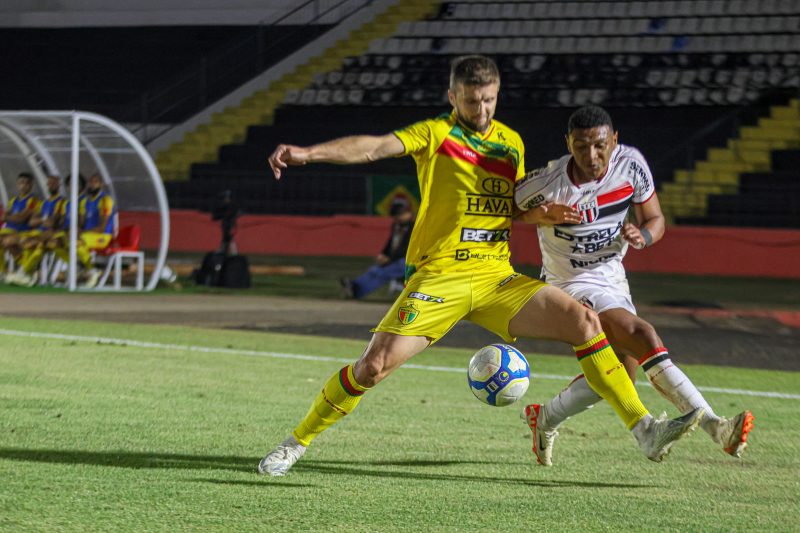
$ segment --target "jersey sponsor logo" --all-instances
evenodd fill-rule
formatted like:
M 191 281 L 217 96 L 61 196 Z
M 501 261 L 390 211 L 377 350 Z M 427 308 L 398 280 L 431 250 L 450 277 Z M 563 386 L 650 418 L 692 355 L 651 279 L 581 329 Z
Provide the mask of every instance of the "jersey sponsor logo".
M 593 309 L 594 307 L 594 303 L 588 297 L 584 296 L 577 301 L 583 305 L 588 308 Z
M 464 261 L 472 259 L 482 260 L 486 260 L 509 261 L 510 257 L 509 253 L 502 254 L 498 254 L 474 252 L 468 249 L 462 249 L 457 251 L 456 249 L 455 260 L 460 261 Z
M 408 296 L 408 298 L 412 298 L 417 299 L 428 302 L 441 303 L 445 302 L 445 298 L 433 296 L 419 292 L 411 292 Z
M 508 180 L 497 178 L 485 178 L 481 184 L 483 190 L 490 194 L 501 196 L 505 195 L 511 190 L 511 184 Z
M 413 302 L 407 302 L 402 306 L 398 310 L 398 318 L 403 325 L 408 325 L 412 323 L 419 315 L 419 309 L 415 306 Z
M 503 280 L 498 284 L 498 287 L 502 287 L 504 286 L 513 280 L 520 276 L 520 274 L 519 273 L 515 273 L 510 275 Z
M 489 197 L 481 195 L 467 195 L 467 205 L 466 214 L 481 216 L 492 216 L 511 217 L 512 213 L 512 198 L 508 197 Z
M 461 237 L 461 242 L 501 242 L 510 240 L 510 229 L 500 229 L 496 230 L 473 228 L 462 228 Z
M 609 261 L 616 257 L 616 253 L 608 254 L 592 260 L 582 260 L 570 259 L 570 263 L 573 268 L 584 268 L 595 264 L 604 263 Z
M 633 160 L 631 160 L 629 166 L 629 176 L 633 177 L 637 183 L 642 194 L 647 193 L 650 189 L 650 181 L 643 167 Z
M 543 194 L 538 194 L 532 198 L 527 201 L 522 207 L 524 209 L 528 209 L 536 207 L 544 202 L 545 198 Z
M 554 237 L 572 242 L 572 253 L 593 253 L 599 251 L 613 243 L 616 239 L 622 227 L 622 222 L 618 222 L 616 227 L 610 228 L 599 229 L 585 235 L 576 235 L 567 230 L 563 227 L 553 226 Z

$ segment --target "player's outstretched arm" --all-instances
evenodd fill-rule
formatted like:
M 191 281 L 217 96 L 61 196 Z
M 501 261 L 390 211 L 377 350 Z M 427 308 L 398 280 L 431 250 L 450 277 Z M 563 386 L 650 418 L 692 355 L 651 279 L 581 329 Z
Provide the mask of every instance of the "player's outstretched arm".
M 531 224 L 544 225 L 571 224 L 578 224 L 581 222 L 580 213 L 572 207 L 567 205 L 551 202 L 547 202 L 534 208 L 521 212 L 517 219 L 522 222 Z
M 396 135 L 392 133 L 380 136 L 361 135 L 344 137 L 306 147 L 283 144 L 279 145 L 269 157 L 268 161 L 276 179 L 281 179 L 282 170 L 289 166 L 302 165 L 314 162 L 324 162 L 338 164 L 345 164 L 366 163 L 403 154 L 405 150 L 404 146 Z
M 641 249 L 652 245 L 659 241 L 663 236 L 665 232 L 665 219 L 663 214 L 656 194 L 654 193 L 644 204 L 635 204 L 635 215 L 639 226 L 626 222 L 623 227 L 622 234 L 624 239 L 637 249 Z

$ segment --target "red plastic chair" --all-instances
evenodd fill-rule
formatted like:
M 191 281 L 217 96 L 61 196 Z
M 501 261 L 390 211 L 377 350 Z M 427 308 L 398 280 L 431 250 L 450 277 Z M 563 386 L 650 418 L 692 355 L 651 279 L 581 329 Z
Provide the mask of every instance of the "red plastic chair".
M 137 262 L 136 279 L 136 290 L 142 290 L 144 278 L 144 252 L 140 251 L 141 227 L 135 224 L 121 227 L 116 236 L 107 247 L 96 251 L 96 257 L 108 257 L 108 262 L 104 272 L 97 286 L 99 289 L 105 285 L 112 270 L 114 271 L 114 290 L 121 290 L 123 259 L 133 259 Z

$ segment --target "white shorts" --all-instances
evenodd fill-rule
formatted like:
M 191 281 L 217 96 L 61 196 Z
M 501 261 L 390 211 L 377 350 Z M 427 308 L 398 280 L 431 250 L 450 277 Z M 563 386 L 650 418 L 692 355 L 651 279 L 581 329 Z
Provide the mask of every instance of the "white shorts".
M 635 315 L 637 314 L 631 297 L 628 283 L 626 279 L 605 282 L 601 281 L 596 282 L 578 281 L 566 282 L 547 276 L 547 282 L 563 290 L 584 305 L 599 313 L 613 309 L 622 308 Z

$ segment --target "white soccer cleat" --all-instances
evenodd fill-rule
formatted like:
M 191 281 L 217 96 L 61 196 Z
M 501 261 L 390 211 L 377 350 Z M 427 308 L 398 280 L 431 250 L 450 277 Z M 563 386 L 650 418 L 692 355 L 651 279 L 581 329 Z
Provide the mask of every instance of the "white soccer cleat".
M 14 275 L 13 280 L 10 281 L 10 283 L 18 285 L 25 287 L 33 287 L 37 283 L 38 279 L 38 272 L 35 272 L 29 275 L 29 274 L 22 272 Z
M 681 438 L 694 430 L 705 413 L 705 409 L 701 407 L 693 410 L 685 415 L 671 420 L 666 418 L 665 412 L 657 419 L 650 416 L 642 420 L 639 424 L 646 424 L 642 427 L 634 427 L 634 434 L 642 451 L 649 460 L 660 463 L 669 452 L 672 445 Z
M 716 442 L 722 446 L 724 451 L 733 457 L 740 458 L 742 454 L 747 446 L 747 439 L 751 430 L 754 428 L 754 417 L 750 410 L 743 412 L 731 419 L 721 418 L 719 423 L 712 438 Z
M 268 474 L 272 476 L 284 476 L 289 469 L 302 457 L 307 448 L 301 444 L 291 435 L 265 457 L 261 460 L 258 466 L 258 473 L 264 475 Z
M 533 443 L 532 449 L 537 459 L 538 464 L 545 466 L 552 466 L 552 452 L 555 439 L 558 435 L 558 431 L 554 429 L 549 431 L 544 431 L 544 412 L 540 404 L 531 404 L 526 406 L 521 414 L 521 416 L 527 423 L 532 433 Z
M 97 269 L 93 268 L 88 271 L 86 281 L 82 288 L 94 288 L 97 284 L 99 280 L 103 273 Z

